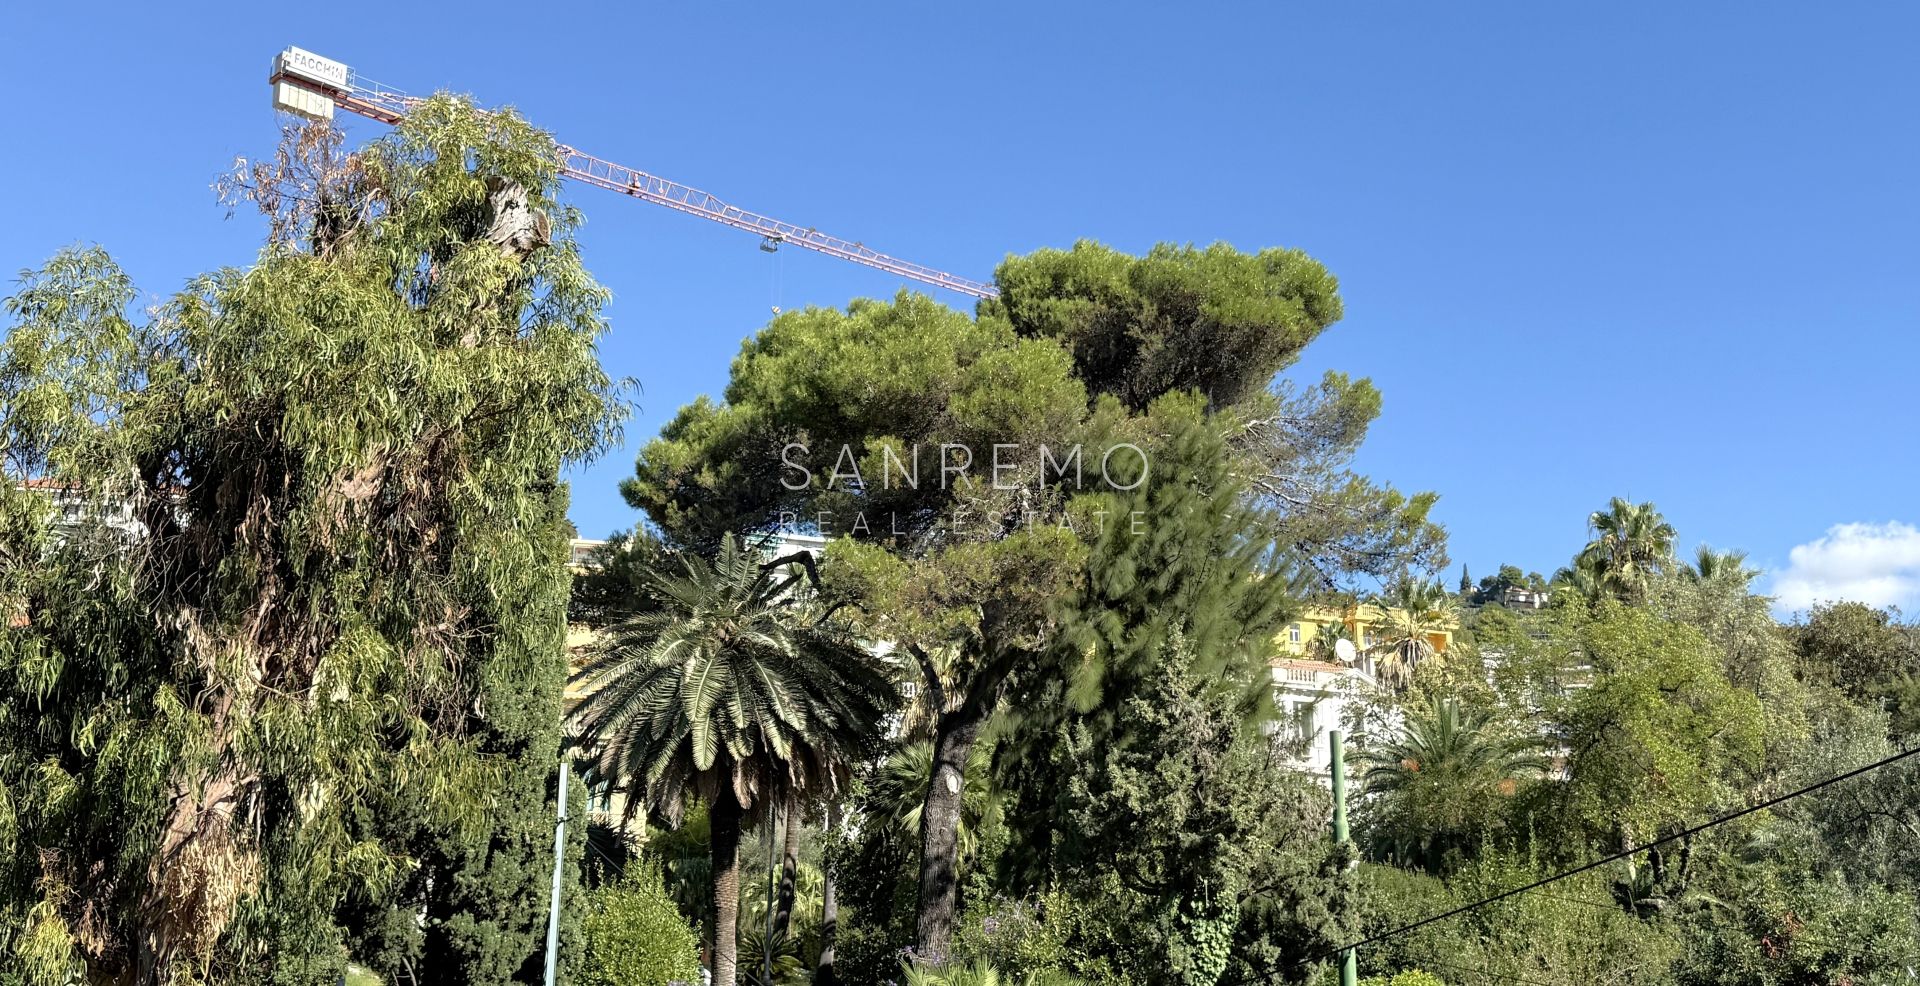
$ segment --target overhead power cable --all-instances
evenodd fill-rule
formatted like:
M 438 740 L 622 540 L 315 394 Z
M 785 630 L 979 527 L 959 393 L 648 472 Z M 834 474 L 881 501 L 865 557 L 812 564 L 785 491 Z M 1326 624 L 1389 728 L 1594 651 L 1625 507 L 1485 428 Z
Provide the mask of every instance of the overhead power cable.
M 1262 975 L 1222 986 L 1241 986 L 1269 982 L 1281 973 L 1302 966 L 1335 958 L 1348 950 L 1363 948 L 1540 888 L 1694 835 L 1920 754 L 1920 745 L 1862 766 L 1693 826 L 1634 848 L 1613 853 L 1588 863 L 1413 922 L 1351 943 L 1341 945 L 1276 968 Z

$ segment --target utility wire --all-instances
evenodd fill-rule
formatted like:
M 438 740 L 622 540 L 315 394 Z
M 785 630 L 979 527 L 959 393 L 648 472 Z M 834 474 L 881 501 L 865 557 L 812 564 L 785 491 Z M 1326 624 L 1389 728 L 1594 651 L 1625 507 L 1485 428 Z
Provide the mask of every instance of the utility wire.
M 618 877 L 625 881 L 626 874 L 622 865 L 613 859 L 611 855 L 597 845 L 589 838 L 586 842 L 587 847 L 602 858 L 605 863 L 612 868 Z
M 1272 981 L 1279 973 L 1301 966 L 1334 958 L 1349 950 L 1365 947 L 1549 885 L 1565 879 L 1699 833 L 1920 754 L 1920 745 L 1871 763 L 1710 820 L 1634 848 L 1613 853 L 1591 862 L 1426 918 L 1300 959 L 1254 978 L 1241 980 L 1227 986 L 1245 986 Z

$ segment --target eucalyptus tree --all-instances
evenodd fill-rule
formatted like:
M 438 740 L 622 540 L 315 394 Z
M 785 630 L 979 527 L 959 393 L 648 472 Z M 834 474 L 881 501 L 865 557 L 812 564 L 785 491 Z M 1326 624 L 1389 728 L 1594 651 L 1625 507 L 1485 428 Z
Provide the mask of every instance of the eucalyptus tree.
M 739 896 L 739 842 L 744 819 L 757 806 L 791 804 L 800 792 L 834 789 L 872 750 L 896 696 L 889 678 L 858 640 L 810 613 L 806 595 L 794 592 L 797 576 L 771 565 L 732 536 L 724 536 L 713 561 L 683 553 L 678 576 L 655 572 L 649 582 L 660 607 L 614 624 L 574 677 L 581 694 L 573 710 L 593 778 L 626 791 L 629 817 L 646 806 L 676 823 L 690 796 L 707 804 L 710 839 L 715 983 L 735 983 Z
M 605 295 L 581 266 L 550 140 L 510 114 L 482 115 L 444 96 L 421 104 L 391 132 L 351 156 L 323 125 L 293 130 L 277 157 L 239 170 L 228 188 L 269 215 L 271 241 L 249 268 L 218 270 L 137 318 L 131 283 L 101 250 L 66 251 L 21 281 L 0 355 L 0 601 L 0 773 L 7 795 L 0 849 L 0 978 L 50 982 L 314 982 L 335 976 L 350 944 L 393 977 L 411 965 L 425 982 L 508 983 L 537 960 L 551 856 L 549 791 L 560 737 L 568 542 L 561 471 L 610 444 L 617 396 L 594 356 Z M 44 492 L 79 508 L 79 524 L 57 525 Z

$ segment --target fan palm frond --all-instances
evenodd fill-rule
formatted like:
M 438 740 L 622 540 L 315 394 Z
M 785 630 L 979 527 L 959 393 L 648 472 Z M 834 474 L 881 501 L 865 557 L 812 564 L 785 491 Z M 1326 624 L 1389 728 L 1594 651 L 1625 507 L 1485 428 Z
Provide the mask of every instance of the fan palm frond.
M 1402 691 L 1411 684 L 1413 673 L 1420 664 L 1438 657 L 1439 650 L 1432 640 L 1447 633 L 1455 623 L 1455 598 L 1438 580 L 1417 578 L 1405 572 L 1373 601 L 1385 617 L 1371 628 L 1373 640 L 1368 650 L 1376 678 L 1383 686 Z
M 1643 596 L 1650 577 L 1668 569 L 1673 563 L 1673 548 L 1676 532 L 1652 502 L 1634 503 L 1620 497 L 1613 497 L 1607 510 L 1593 512 L 1589 518 L 1589 529 L 1594 538 L 1576 557 L 1575 569 L 1585 568 L 1597 574 L 1605 589 L 1628 598 Z

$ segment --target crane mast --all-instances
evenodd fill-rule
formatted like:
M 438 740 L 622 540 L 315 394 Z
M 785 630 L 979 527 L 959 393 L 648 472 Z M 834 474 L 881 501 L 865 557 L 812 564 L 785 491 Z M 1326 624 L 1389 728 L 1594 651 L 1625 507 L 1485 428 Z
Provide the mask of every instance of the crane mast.
M 976 298 L 997 297 L 996 287 L 884 254 L 855 242 L 733 206 L 707 192 L 592 155 L 565 144 L 555 144 L 561 170 L 569 178 L 762 236 L 765 249 L 791 244 Z M 276 57 L 271 82 L 276 107 L 314 118 L 331 120 L 334 107 L 390 125 L 399 122 L 421 99 L 375 85 L 351 72 L 346 65 L 291 47 Z

